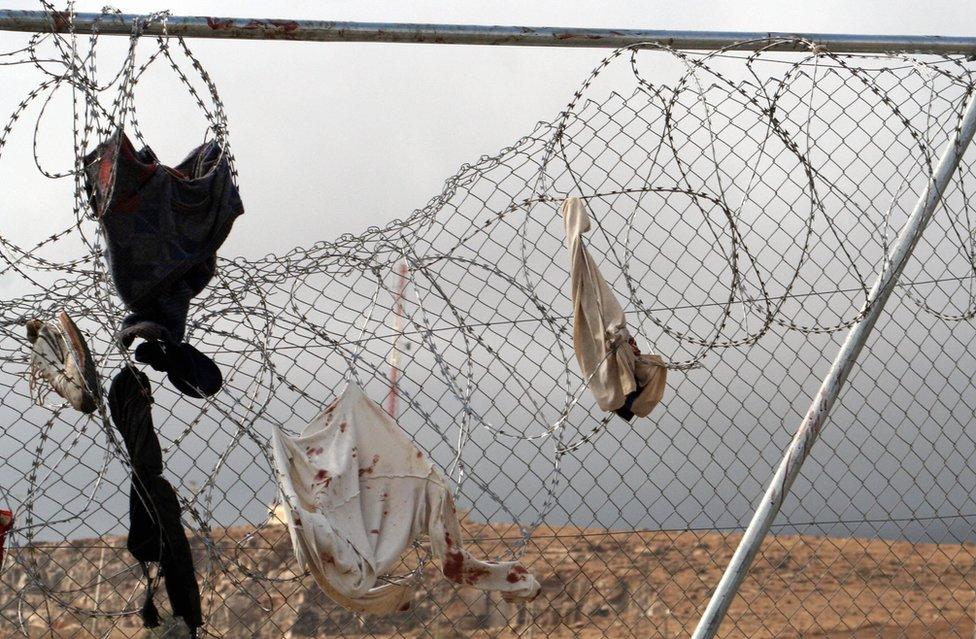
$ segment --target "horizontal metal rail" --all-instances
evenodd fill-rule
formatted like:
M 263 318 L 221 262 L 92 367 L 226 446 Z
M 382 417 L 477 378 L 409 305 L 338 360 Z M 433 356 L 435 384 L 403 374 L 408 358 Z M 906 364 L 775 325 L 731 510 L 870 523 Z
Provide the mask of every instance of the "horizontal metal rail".
M 215 38 L 336 42 L 368 42 L 612 48 L 648 43 L 690 50 L 713 50 L 730 47 L 741 50 L 803 51 L 808 49 L 795 41 L 801 38 L 835 53 L 876 53 L 889 52 L 976 55 L 976 38 L 968 37 L 781 33 L 777 32 L 731 32 L 577 28 L 393 23 L 339 22 L 333 21 L 186 16 L 172 16 L 167 19 L 166 31 L 169 35 L 193 38 Z M 42 11 L 0 10 L 0 30 L 30 32 L 69 31 L 69 15 L 63 12 L 49 13 Z M 99 34 L 128 35 L 139 16 L 129 14 L 107 15 L 88 13 L 76 13 L 72 23 L 77 33 L 90 33 L 97 27 Z M 149 35 L 163 35 L 163 25 L 154 22 L 143 31 Z

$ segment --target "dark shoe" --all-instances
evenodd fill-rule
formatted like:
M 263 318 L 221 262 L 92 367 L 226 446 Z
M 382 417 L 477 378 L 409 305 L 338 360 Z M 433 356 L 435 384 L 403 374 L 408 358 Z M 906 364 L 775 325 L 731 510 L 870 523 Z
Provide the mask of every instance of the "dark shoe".
M 168 379 L 176 388 L 186 395 L 197 398 L 202 398 L 211 396 L 218 392 L 222 385 L 222 375 L 220 370 L 212 360 L 190 344 L 181 343 L 171 350 L 169 360 Z
M 143 342 L 134 350 L 134 357 L 136 361 L 148 365 L 157 371 L 166 372 L 169 367 L 169 359 L 167 353 L 167 349 L 162 342 L 153 341 L 151 342 Z
M 172 343 L 155 341 L 141 343 L 135 350 L 134 356 L 137 361 L 148 365 L 159 372 L 166 372 L 170 383 L 182 393 L 198 399 L 214 395 L 222 387 L 222 373 L 212 360 L 194 347 L 186 343 Z

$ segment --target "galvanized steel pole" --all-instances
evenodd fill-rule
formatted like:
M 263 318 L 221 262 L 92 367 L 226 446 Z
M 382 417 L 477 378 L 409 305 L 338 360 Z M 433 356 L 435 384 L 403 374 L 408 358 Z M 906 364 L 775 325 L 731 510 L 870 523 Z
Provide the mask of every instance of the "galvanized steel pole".
M 689 50 L 713 50 L 730 47 L 740 50 L 808 51 L 797 39 L 808 41 L 835 53 L 876 53 L 889 52 L 976 55 L 976 37 L 908 36 L 758 32 L 728 32 L 471 25 L 344 22 L 309 20 L 267 19 L 192 16 L 170 16 L 166 22 L 166 34 L 191 38 L 215 38 L 339 42 L 369 42 L 613 48 L 649 43 Z M 90 33 L 94 30 L 107 35 L 130 35 L 134 21 L 141 17 L 131 14 L 107 15 L 88 13 L 75 13 L 72 21 L 66 12 L 49 13 L 42 11 L 0 10 L 0 30 L 31 32 L 67 31 L 71 22 L 77 33 Z M 146 35 L 164 35 L 163 26 L 157 22 L 145 27 Z
M 691 639 L 711 639 L 717 632 L 734 597 L 794 481 L 817 438 L 826 419 L 896 283 L 942 196 L 976 130 L 976 96 L 970 95 L 958 132 L 944 151 L 929 182 L 893 245 L 888 263 L 884 265 L 868 297 L 868 309 L 864 318 L 850 330 L 786 452 L 708 605 L 693 634 Z

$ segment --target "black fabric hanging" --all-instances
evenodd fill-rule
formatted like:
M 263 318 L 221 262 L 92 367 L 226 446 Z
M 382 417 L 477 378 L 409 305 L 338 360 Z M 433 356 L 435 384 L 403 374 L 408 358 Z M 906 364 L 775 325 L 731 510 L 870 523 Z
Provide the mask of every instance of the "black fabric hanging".
M 153 426 L 151 411 L 152 399 L 148 377 L 127 364 L 114 378 L 109 391 L 109 407 L 114 424 L 121 433 L 132 464 L 132 478 L 129 509 L 130 523 L 127 545 L 129 552 L 143 564 L 148 583 L 143 618 L 146 627 L 159 626 L 159 617 L 153 602 L 153 585 L 145 562 L 159 562 L 174 616 L 181 617 L 190 629 L 192 637 L 197 637 L 197 629 L 203 625 L 199 590 L 194 571 L 192 553 L 181 522 L 181 509 L 174 489 L 162 475 L 163 466 L 161 448 Z
M 243 213 L 243 205 L 234 178 L 228 151 L 214 139 L 194 149 L 186 159 L 174 168 L 163 165 L 148 146 L 138 151 L 121 129 L 85 157 L 86 190 L 98 215 L 106 243 L 105 258 L 117 292 L 130 311 L 116 337 L 126 349 L 138 338 L 146 341 L 135 351 L 135 359 L 165 373 L 176 389 L 190 397 L 201 398 L 215 394 L 222 387 L 222 375 L 215 362 L 184 340 L 191 299 L 200 294 L 217 272 L 216 252 L 227 238 L 236 218 Z

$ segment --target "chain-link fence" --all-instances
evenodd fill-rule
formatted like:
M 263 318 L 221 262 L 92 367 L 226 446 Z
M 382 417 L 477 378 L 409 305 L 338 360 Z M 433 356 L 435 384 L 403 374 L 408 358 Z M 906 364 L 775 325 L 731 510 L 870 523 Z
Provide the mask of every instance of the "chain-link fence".
M 587 78 L 564 112 L 495 155 L 462 167 L 436 198 L 401 222 L 259 260 L 220 259 L 218 276 L 192 306 L 188 336 L 224 370 L 224 388 L 208 400 L 191 400 L 171 390 L 152 369 L 155 423 L 164 445 L 166 474 L 181 498 L 203 600 L 206 635 L 221 637 L 417 636 L 689 637 L 777 463 L 848 329 L 863 317 L 865 300 L 898 231 L 931 177 L 937 153 L 952 139 L 973 86 L 973 63 L 959 58 L 718 51 L 701 55 L 654 47 L 616 50 Z M 974 422 L 976 407 L 976 235 L 971 221 L 972 151 L 957 172 L 719 633 L 725 637 L 971 637 L 976 613 Z M 130 469 L 106 412 L 83 417 L 50 395 L 39 404 L 30 391 L 25 321 L 67 310 L 87 338 L 106 383 L 129 357 L 113 340 L 124 311 L 102 261 L 102 232 L 89 212 L 76 166 L 76 223 L 35 245 L 18 245 L 0 228 L 5 285 L 0 338 L 0 505 L 17 515 L 0 580 L 3 637 L 180 637 L 187 629 L 164 613 L 164 626 L 148 631 L 141 626 L 142 572 L 125 547 Z M 273 424 L 294 434 L 340 391 L 352 374 L 451 478 L 471 550 L 494 559 L 519 557 L 544 585 L 540 598 L 521 606 L 446 582 L 431 562 L 412 611 L 387 617 L 356 615 L 334 605 L 296 564 L 287 529 L 274 514 L 277 492 L 268 443 Z M 561 201 L 571 194 L 585 199 L 594 223 L 586 244 L 622 303 L 641 345 L 672 363 L 665 400 L 649 417 L 628 423 L 598 410 L 575 363 Z M 181 40 L 145 39 L 136 34 L 119 72 L 95 69 L 96 38 L 41 34 L 5 61 L 37 65 L 44 82 L 16 111 L 0 142 L 60 85 L 75 91 L 76 163 L 104 136 L 123 125 L 140 137 L 133 88 L 149 64 L 168 59 L 200 101 L 223 145 L 228 131 L 217 92 Z M 423 543 L 404 559 L 403 574 L 428 559 Z

